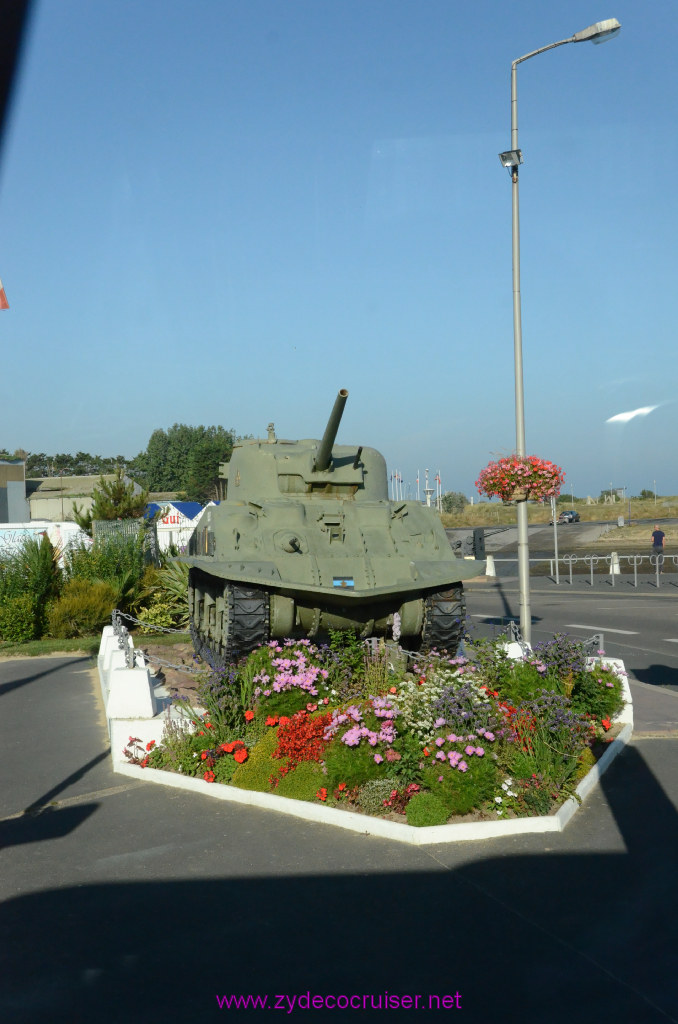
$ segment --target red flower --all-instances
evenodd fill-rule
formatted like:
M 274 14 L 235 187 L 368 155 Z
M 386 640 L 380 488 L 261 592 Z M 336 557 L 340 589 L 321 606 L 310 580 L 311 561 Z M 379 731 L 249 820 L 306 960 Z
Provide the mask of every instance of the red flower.
M 389 693 L 394 694 L 398 693 L 397 692 L 397 687 L 393 686 L 389 688 Z
M 601 720 L 602 727 L 603 726 L 606 731 L 610 729 L 612 724 L 610 719 L 609 718 L 605 718 Z
M 198 735 L 204 736 L 206 734 L 202 730 L 198 732 Z
M 346 784 L 344 783 L 340 783 L 337 788 L 338 788 L 339 791 L 342 791 L 346 789 Z
M 430 755 L 430 753 L 428 749 L 426 748 L 423 749 L 423 754 L 425 757 L 429 757 Z
M 281 725 L 285 725 L 289 723 L 290 719 L 288 716 L 281 716 L 279 720 L 279 724 Z
M 240 746 L 234 753 L 234 760 L 240 764 L 244 762 L 248 758 L 248 754 L 247 750 L 244 746 Z
M 254 712 L 249 709 L 244 712 L 244 716 L 246 720 L 247 721 L 251 721 L 254 717 Z
M 213 783 L 215 780 L 215 773 L 209 770 L 204 773 L 204 779 L 209 783 Z
M 324 786 L 318 791 L 316 793 L 316 797 L 322 801 L 326 801 L 327 797 L 327 790 Z
M 147 757 L 142 761 L 140 762 L 140 766 L 143 767 L 147 767 L 147 766 L 149 762 L 149 758 Z
M 205 760 L 208 756 L 208 755 L 207 751 L 202 751 L 201 755 L 201 759 Z
M 278 716 L 272 716 L 268 715 L 266 719 L 266 726 L 274 726 L 278 724 Z
M 151 751 L 156 744 L 156 740 L 152 740 L 146 745 L 146 749 L 147 751 Z
M 213 724 L 209 722 L 205 722 L 205 728 L 213 728 Z

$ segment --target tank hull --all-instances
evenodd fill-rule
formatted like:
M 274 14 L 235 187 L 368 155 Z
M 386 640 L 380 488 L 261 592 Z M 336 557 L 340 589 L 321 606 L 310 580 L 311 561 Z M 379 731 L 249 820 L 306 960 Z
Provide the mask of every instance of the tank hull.
M 351 629 L 363 637 L 392 635 L 395 617 L 399 615 L 401 644 L 411 649 L 435 647 L 455 652 L 464 629 L 463 582 L 484 572 L 485 562 L 456 558 L 436 512 L 416 502 L 389 500 L 385 459 L 373 448 L 333 445 L 347 393 L 341 391 L 322 440 L 278 441 L 271 424 L 268 440 L 247 441 L 235 447 L 230 465 L 222 467 L 228 490 L 225 501 L 207 508 L 181 561 L 189 565 L 189 599 L 192 628 L 197 649 L 222 665 L 272 638 L 324 638 L 330 630 Z

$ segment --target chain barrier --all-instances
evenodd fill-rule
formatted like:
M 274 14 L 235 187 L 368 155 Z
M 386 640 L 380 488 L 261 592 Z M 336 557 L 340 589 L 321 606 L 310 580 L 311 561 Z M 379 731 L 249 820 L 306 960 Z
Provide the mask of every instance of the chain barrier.
M 118 641 L 119 648 L 125 652 L 126 668 L 146 667 L 146 663 L 150 662 L 162 668 L 169 668 L 194 677 L 205 670 L 197 666 L 179 665 L 154 655 L 147 654 L 133 647 L 129 630 L 121 623 L 123 618 L 134 623 L 168 633 L 184 634 L 184 630 L 153 626 L 115 608 L 112 614 L 112 626 Z M 406 656 L 415 663 L 433 664 L 444 661 L 451 664 L 453 660 L 449 656 L 435 652 L 410 651 L 393 642 L 380 638 L 366 638 L 363 643 L 367 651 L 374 655 L 382 648 L 399 657 Z M 509 620 L 503 632 L 508 642 L 516 642 L 522 645 L 523 639 L 519 624 L 513 620 Z M 581 642 L 583 646 L 597 653 L 604 650 L 604 634 L 600 632 Z
M 162 627 L 157 627 L 151 624 L 145 623 L 133 616 L 115 609 L 112 613 L 112 627 L 117 638 L 119 648 L 125 652 L 126 668 L 146 667 L 146 663 L 150 662 L 163 668 L 171 668 L 188 675 L 198 675 L 202 670 L 196 666 L 178 665 L 154 655 L 145 654 L 140 650 L 136 650 L 132 645 L 129 631 L 122 623 L 122 619 L 165 633 L 183 634 L 187 631 Z

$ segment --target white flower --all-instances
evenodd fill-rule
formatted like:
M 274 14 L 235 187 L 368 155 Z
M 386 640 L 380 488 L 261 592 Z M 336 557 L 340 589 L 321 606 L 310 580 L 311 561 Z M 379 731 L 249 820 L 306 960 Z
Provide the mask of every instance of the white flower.
M 496 803 L 502 804 L 500 803 L 504 802 L 502 801 L 502 797 L 498 796 L 494 798 Z

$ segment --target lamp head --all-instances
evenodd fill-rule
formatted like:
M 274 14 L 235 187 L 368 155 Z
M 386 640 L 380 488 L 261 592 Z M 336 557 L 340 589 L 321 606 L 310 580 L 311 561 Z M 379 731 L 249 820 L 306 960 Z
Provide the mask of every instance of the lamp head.
M 516 150 L 506 151 L 499 154 L 499 158 L 502 166 L 510 170 L 523 163 L 522 151 L 519 149 Z
M 597 45 L 612 38 L 619 34 L 621 27 L 620 22 L 615 18 L 611 18 L 594 24 L 583 30 L 574 34 L 571 40 L 576 42 L 583 41 L 591 41 Z

